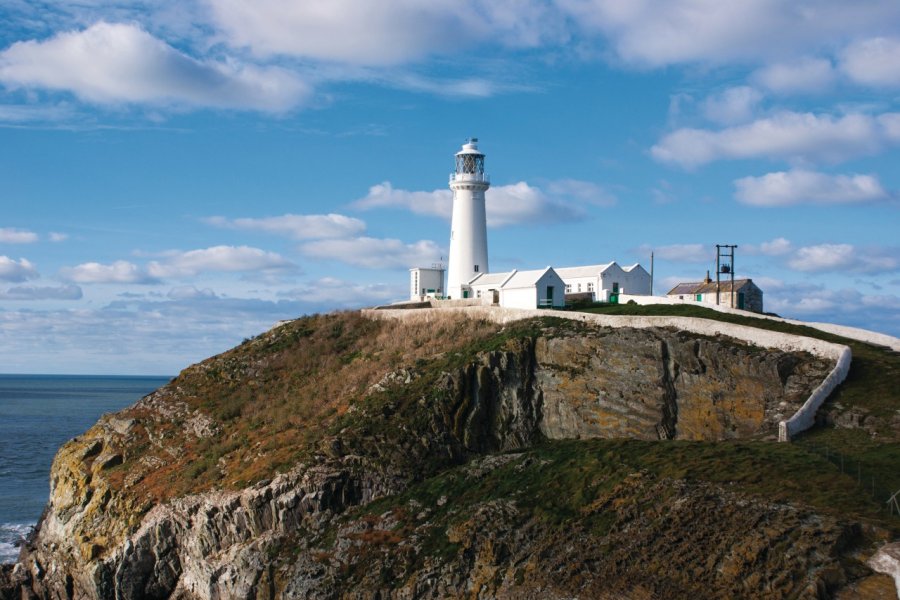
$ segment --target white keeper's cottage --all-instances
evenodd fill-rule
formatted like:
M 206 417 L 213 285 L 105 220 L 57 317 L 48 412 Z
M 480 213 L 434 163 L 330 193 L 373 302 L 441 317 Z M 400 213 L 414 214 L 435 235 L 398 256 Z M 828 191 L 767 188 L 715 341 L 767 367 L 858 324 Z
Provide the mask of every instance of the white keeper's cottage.
M 450 175 L 449 186 L 453 193 L 453 201 L 447 283 L 444 287 L 444 271 L 441 265 L 410 268 L 410 301 L 421 301 L 429 298 L 444 299 L 468 299 L 490 305 L 519 308 L 560 307 L 565 305 L 566 296 L 604 302 L 617 302 L 619 294 L 649 295 L 652 287 L 651 275 L 638 264 L 622 267 L 615 262 L 583 266 L 491 273 L 488 262 L 485 192 L 490 188 L 490 179 L 484 170 L 485 156 L 478 148 L 478 138 L 470 138 L 455 155 L 455 171 Z

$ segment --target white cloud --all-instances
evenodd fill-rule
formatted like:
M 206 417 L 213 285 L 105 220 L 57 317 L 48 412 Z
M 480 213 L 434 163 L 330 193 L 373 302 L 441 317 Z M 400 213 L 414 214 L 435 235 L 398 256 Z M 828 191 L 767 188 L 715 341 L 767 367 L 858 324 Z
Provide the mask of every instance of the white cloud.
M 798 248 L 787 261 L 789 267 L 798 271 L 813 272 L 844 271 L 862 273 L 875 273 L 889 271 L 894 271 L 900 269 L 900 255 L 895 251 L 888 249 L 874 249 L 862 250 L 850 244 L 821 244 Z
M 748 86 L 738 86 L 729 88 L 706 99 L 703 105 L 703 111 L 706 118 L 714 122 L 722 124 L 731 124 L 743 122 L 751 119 L 757 107 L 763 96 L 758 90 Z
M 788 94 L 823 91 L 832 85 L 837 77 L 831 61 L 823 58 L 811 58 L 807 57 L 788 62 L 780 62 L 771 64 L 759 69 L 751 76 L 751 80 L 771 91 L 780 94 Z
M 900 141 L 900 120 L 895 119 L 897 113 L 887 113 L 877 117 L 856 113 L 837 117 L 807 113 L 783 112 L 761 119 L 745 124 L 716 131 L 687 128 L 677 130 L 663 137 L 651 150 L 653 157 L 662 162 L 672 163 L 688 168 L 723 159 L 773 158 L 791 160 L 838 162 L 851 158 L 876 153 L 889 143 Z
M 408 291 L 406 285 L 390 285 L 382 283 L 363 284 L 346 281 L 331 277 L 325 277 L 314 281 L 307 282 L 298 287 L 279 293 L 279 297 L 300 300 L 306 302 L 315 302 L 332 303 L 336 306 L 346 305 L 347 299 L 351 299 L 354 305 L 380 303 L 404 299 Z
M 760 246 L 760 252 L 765 255 L 772 256 L 781 256 L 790 252 L 793 246 L 790 241 L 782 237 L 779 237 L 767 242 L 763 242 Z
M 49 240 L 56 243 L 64 241 L 68 239 L 69 235 L 64 233 L 54 232 L 49 233 Z
M 275 217 L 227 219 L 219 216 L 207 218 L 205 222 L 216 226 L 234 229 L 257 231 L 290 237 L 297 240 L 349 237 L 356 236 L 364 232 L 367 227 L 362 220 L 334 213 L 325 215 L 305 215 L 287 214 Z
M 45 41 L 19 41 L 0 53 L 0 81 L 9 88 L 46 89 L 71 92 L 83 100 L 99 104 L 129 103 L 255 110 L 281 112 L 295 107 L 307 97 L 310 90 L 296 75 L 282 68 L 241 65 L 234 61 L 200 61 L 186 55 L 135 25 L 100 22 L 82 31 L 63 32 Z
M 18 261 L 5 256 L 0 256 L 0 280 L 10 282 L 20 282 L 40 277 L 34 265 L 26 259 L 22 258 Z
M 524 182 L 492 187 L 486 192 L 486 214 L 488 227 L 501 227 L 518 224 L 556 222 L 577 219 L 584 215 L 583 205 L 609 206 L 615 203 L 615 197 L 599 186 L 590 182 L 566 179 L 548 183 L 546 192 L 540 188 Z M 379 208 L 402 208 L 417 214 L 450 219 L 452 211 L 452 193 L 448 188 L 429 191 L 411 191 L 394 188 L 388 181 L 370 187 L 367 196 L 354 202 L 353 207 L 365 210 Z
M 192 285 L 175 286 L 167 293 L 167 298 L 175 300 L 215 299 L 217 296 L 214 291 L 209 288 L 199 289 Z
M 431 240 L 422 240 L 411 244 L 407 244 L 397 239 L 384 239 L 365 237 L 351 239 L 333 239 L 308 242 L 300 246 L 300 251 L 306 256 L 319 259 L 334 260 L 361 267 L 383 269 L 407 269 L 412 266 L 429 264 L 438 261 L 441 256 L 446 254 Z
M 790 56 L 804 56 L 826 48 L 835 39 L 851 39 L 873 31 L 895 31 L 900 21 L 900 4 L 875 0 L 848 2 L 841 0 L 741 0 L 726 2 L 719 0 L 649 0 L 625 2 L 618 0 L 560 0 L 560 4 L 583 30 L 604 33 L 618 58 L 629 63 L 652 67 L 688 63 L 765 62 Z
M 151 261 L 144 267 L 122 260 L 109 264 L 90 262 L 71 267 L 60 269 L 60 277 L 67 281 L 79 283 L 122 283 L 153 284 L 165 279 L 176 279 L 190 277 L 207 272 L 257 272 L 263 275 L 279 272 L 296 270 L 297 266 L 278 254 L 246 246 L 222 246 L 186 251 L 165 251 L 163 260 Z
M 69 284 L 60 286 L 19 286 L 10 288 L 5 291 L 0 291 L 0 299 L 7 300 L 80 300 L 83 295 L 82 290 L 78 285 Z
M 0 228 L 0 243 L 13 244 L 23 244 L 38 242 L 38 235 L 35 233 L 30 231 L 13 228 Z
M 208 248 L 183 252 L 177 251 L 169 252 L 163 261 L 151 261 L 147 267 L 147 273 L 154 278 L 177 278 L 193 276 L 203 272 L 245 272 L 250 271 L 265 272 L 295 270 L 297 266 L 278 254 L 247 246 L 229 246 L 221 245 Z
M 327 2 L 296 2 L 289 0 L 217 0 L 208 2 L 214 20 L 230 45 L 249 48 L 256 56 L 292 55 L 332 62 L 366 65 L 391 65 L 416 61 L 433 54 L 456 53 L 475 44 L 487 42 L 514 47 L 532 47 L 540 45 L 544 40 L 563 37 L 562 16 L 545 3 L 535 0 L 431 0 L 427 2 L 412 0 L 385 0 L 375 3 L 364 0 L 331 0 Z
M 716 256 L 712 246 L 698 243 L 696 244 L 677 244 L 653 247 L 645 244 L 639 247 L 636 253 L 643 255 L 647 255 L 652 251 L 657 259 L 679 262 L 686 262 L 701 263 L 708 262 Z
M 805 203 L 824 204 L 854 204 L 884 200 L 890 198 L 890 194 L 884 189 L 875 175 L 831 175 L 823 173 L 798 169 L 787 172 L 773 172 L 760 177 L 744 177 L 734 182 L 736 188 L 735 197 L 742 203 L 757 206 L 782 206 Z
M 860 84 L 875 87 L 900 87 L 900 39 L 879 37 L 856 42 L 851 44 L 841 52 L 839 66 L 842 72 L 855 82 Z
M 60 270 L 60 277 L 65 280 L 77 283 L 135 283 L 140 284 L 157 283 L 157 278 L 151 276 L 137 265 L 126 261 L 120 260 L 110 264 L 103 264 L 96 262 L 83 263 L 73 267 L 65 267 Z

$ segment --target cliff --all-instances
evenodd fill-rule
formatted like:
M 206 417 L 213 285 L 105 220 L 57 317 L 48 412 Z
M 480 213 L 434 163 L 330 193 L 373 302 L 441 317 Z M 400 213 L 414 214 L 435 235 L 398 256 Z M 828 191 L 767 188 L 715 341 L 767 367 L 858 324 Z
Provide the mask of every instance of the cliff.
M 125 411 L 109 416 L 61 449 L 52 467 L 50 502 L 7 587 L 45 598 L 421 598 L 686 597 L 823 597 L 870 574 L 856 554 L 862 546 L 892 533 L 826 464 L 789 447 L 755 440 L 773 440 L 777 422 L 796 410 L 832 366 L 808 354 L 763 350 L 728 340 L 657 329 L 607 329 L 556 319 L 538 319 L 504 327 L 459 316 L 428 324 L 373 321 L 352 312 L 297 319 L 184 371 L 172 382 Z M 809 485 L 833 487 L 826 499 L 810 497 L 792 480 L 800 477 Z M 833 511 L 835 499 L 856 511 Z

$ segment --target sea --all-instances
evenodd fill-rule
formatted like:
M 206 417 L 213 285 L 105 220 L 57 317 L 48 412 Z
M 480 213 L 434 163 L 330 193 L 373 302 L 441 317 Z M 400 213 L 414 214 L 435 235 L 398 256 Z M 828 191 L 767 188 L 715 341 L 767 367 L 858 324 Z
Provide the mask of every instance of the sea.
M 90 428 L 102 414 L 119 410 L 131 405 L 145 395 L 170 381 L 170 377 L 128 376 L 10 375 L 0 374 L 0 563 L 15 563 L 21 542 L 36 524 L 49 498 L 49 472 L 55 453 L 62 444 Z

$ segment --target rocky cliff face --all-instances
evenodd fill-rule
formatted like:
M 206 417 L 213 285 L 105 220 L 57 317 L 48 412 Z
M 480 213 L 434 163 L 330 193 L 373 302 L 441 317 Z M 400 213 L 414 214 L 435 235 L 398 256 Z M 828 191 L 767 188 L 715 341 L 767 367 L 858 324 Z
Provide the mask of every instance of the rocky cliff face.
M 482 322 L 465 334 L 460 323 L 446 322 L 439 331 L 360 320 L 356 315 L 339 315 L 295 322 L 193 368 L 128 411 L 109 416 L 61 449 L 52 469 L 50 503 L 12 578 L 25 593 L 44 598 L 261 598 L 613 597 L 623 593 L 639 598 L 685 596 L 732 597 L 746 593 L 786 598 L 825 592 L 853 576 L 837 556 L 858 537 L 860 525 L 682 477 L 662 477 L 632 469 L 600 447 L 567 446 L 572 459 L 528 449 L 567 439 L 706 440 L 773 438 L 777 421 L 795 411 L 831 366 L 813 357 L 745 347 L 730 340 L 700 338 L 663 330 L 606 330 L 549 321 L 526 323 L 501 331 Z M 521 494 L 532 485 L 537 498 L 554 482 L 579 501 L 547 515 L 562 499 L 550 497 L 539 507 Z M 505 493 L 465 496 L 488 480 Z M 572 472 L 587 455 L 592 463 Z M 451 493 L 435 496 L 443 484 Z

